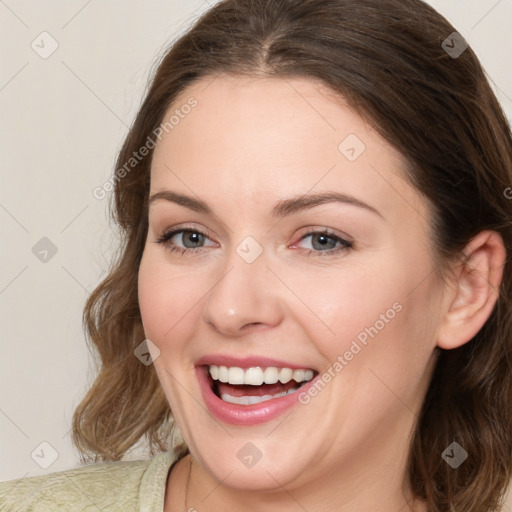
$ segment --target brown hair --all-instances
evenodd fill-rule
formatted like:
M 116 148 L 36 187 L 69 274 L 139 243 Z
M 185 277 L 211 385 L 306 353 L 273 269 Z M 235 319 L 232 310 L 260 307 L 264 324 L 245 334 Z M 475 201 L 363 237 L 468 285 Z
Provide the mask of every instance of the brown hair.
M 137 274 L 147 232 L 147 203 L 152 152 L 127 172 L 119 173 L 137 150 L 145 145 L 178 95 L 196 80 L 221 73 L 252 76 L 303 77 L 319 79 L 369 121 L 408 161 L 408 178 L 432 206 L 432 243 L 440 270 L 460 254 L 472 237 L 486 228 L 500 232 L 508 254 L 512 254 L 511 203 L 504 192 L 512 183 L 512 139 L 508 122 L 471 47 L 458 56 L 450 55 L 443 43 L 454 31 L 452 25 L 432 8 L 420 0 L 224 0 L 212 7 L 167 51 L 158 66 L 146 96 L 117 159 L 113 217 L 122 230 L 121 250 L 110 272 L 88 299 L 84 312 L 84 326 L 101 359 L 101 369 L 93 385 L 76 410 L 73 420 L 73 439 L 83 454 L 94 454 L 96 460 L 117 460 L 144 435 L 149 440 L 151 451 L 168 449 L 172 415 L 152 365 L 144 366 L 133 353 L 144 338 L 137 296 Z M 454 350 L 437 349 L 440 353 L 411 444 L 408 472 L 414 494 L 427 501 L 429 511 L 483 512 L 496 510 L 511 477 L 512 449 L 512 374 L 510 370 L 512 339 L 512 267 L 507 259 L 497 304 L 487 322 L 470 342 Z M 442 452 L 455 440 L 470 454 L 467 460 L 455 471 L 442 458 Z

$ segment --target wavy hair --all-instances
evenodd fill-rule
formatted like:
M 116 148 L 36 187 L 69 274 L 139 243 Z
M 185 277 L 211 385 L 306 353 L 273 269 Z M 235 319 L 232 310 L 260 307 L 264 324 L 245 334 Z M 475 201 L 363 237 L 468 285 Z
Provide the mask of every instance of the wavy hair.
M 454 350 L 441 349 L 412 439 L 407 470 L 413 493 L 426 501 L 430 512 L 489 512 L 498 510 L 512 474 L 512 313 L 511 308 L 512 286 L 512 201 L 506 191 L 512 186 L 512 139 L 510 127 L 482 67 L 470 46 L 458 56 L 448 50 L 462 44 L 451 24 L 422 0 L 223 0 L 212 7 L 167 49 L 158 63 L 146 95 L 119 154 L 116 165 L 112 215 L 121 232 L 120 248 L 108 274 L 89 297 L 82 315 L 87 336 L 101 363 L 99 374 L 73 415 L 73 439 L 82 454 L 98 460 L 118 460 L 141 439 L 147 439 L 152 453 L 170 448 L 173 417 L 152 365 L 146 367 L 133 354 L 144 337 L 137 295 L 137 274 L 147 235 L 149 181 L 152 152 L 134 163 L 130 158 L 151 139 L 178 96 L 200 78 L 222 74 L 250 76 L 307 77 L 318 79 L 343 98 L 404 156 L 408 164 L 407 178 L 432 206 L 432 245 L 440 274 L 478 232 L 489 229 L 501 233 L 508 254 L 499 296 L 489 319 L 471 341 Z M 455 471 L 442 458 L 442 452 L 455 440 L 470 454 L 467 460 Z M 183 444 L 176 445 L 180 457 L 188 451 Z

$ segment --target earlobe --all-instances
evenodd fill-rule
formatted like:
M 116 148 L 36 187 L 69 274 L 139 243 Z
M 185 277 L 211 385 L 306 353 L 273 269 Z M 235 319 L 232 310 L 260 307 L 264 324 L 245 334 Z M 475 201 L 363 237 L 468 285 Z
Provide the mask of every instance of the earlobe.
M 450 291 L 448 308 L 444 313 L 438 333 L 437 345 L 441 348 L 446 349 L 456 348 L 470 341 L 481 329 L 491 314 L 499 295 L 499 290 L 503 276 L 503 269 L 506 258 L 506 252 L 501 235 L 494 231 L 482 231 L 470 241 L 464 251 L 465 259 L 458 263 L 453 272 L 454 278 L 453 286 Z

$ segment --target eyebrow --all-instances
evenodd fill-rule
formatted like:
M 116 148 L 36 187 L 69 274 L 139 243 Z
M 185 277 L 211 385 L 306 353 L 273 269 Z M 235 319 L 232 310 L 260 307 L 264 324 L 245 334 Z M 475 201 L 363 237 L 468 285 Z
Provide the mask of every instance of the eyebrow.
M 291 198 L 278 201 L 272 211 L 272 216 L 281 218 L 290 215 L 321 205 L 329 203 L 340 203 L 354 206 L 365 209 L 379 216 L 384 219 L 383 215 L 374 207 L 348 194 L 333 192 L 299 195 Z M 164 190 L 154 193 L 149 200 L 149 206 L 158 200 L 164 200 L 178 204 L 196 212 L 208 215 L 214 215 L 213 211 L 204 201 L 179 193 L 169 190 Z

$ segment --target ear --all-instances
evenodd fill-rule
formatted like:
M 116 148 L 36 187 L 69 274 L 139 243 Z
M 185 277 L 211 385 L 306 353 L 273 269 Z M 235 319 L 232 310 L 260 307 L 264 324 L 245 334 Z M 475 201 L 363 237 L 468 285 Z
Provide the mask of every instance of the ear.
M 499 288 L 502 281 L 504 264 L 506 259 L 506 252 L 501 235 L 494 231 L 482 231 L 470 241 L 464 250 L 464 258 L 453 270 L 453 279 L 452 286 L 446 290 L 446 303 L 448 307 L 442 319 L 439 327 L 437 344 L 440 348 L 447 349 L 457 348 L 471 340 L 483 326 L 491 314 L 499 295 Z

